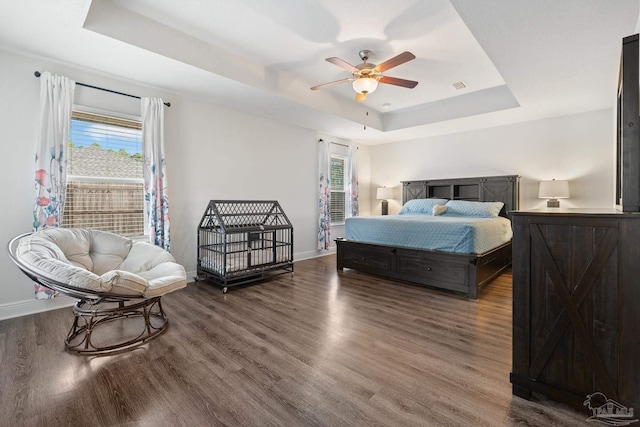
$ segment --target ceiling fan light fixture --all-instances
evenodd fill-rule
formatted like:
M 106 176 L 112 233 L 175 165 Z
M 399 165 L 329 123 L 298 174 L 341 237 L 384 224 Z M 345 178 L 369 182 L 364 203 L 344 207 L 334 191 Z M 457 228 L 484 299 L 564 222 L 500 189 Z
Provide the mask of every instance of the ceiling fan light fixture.
M 373 93 L 377 89 L 378 85 L 378 80 L 374 78 L 370 77 L 361 77 L 356 79 L 352 83 L 353 89 L 358 93 L 366 95 Z

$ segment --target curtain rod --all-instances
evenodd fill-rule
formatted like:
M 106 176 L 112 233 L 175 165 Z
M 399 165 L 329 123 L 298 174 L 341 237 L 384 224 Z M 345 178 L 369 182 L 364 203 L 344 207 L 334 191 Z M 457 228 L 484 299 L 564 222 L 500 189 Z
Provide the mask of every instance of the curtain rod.
M 76 82 L 76 85 L 103 91 L 111 93 L 138 99 L 142 98 L 139 96 L 129 94 L 112 90 L 96 86 L 86 84 L 78 82 Z M 38 71 L 34 72 L 35 77 L 39 78 L 42 74 Z M 167 107 L 171 106 L 170 102 L 164 102 L 164 103 Z
M 332 144 L 345 147 L 347 148 L 351 148 L 349 147 L 351 146 L 343 144 L 330 141 L 330 144 Z M 318 142 L 319 144 L 319 142 L 323 142 L 323 139 L 319 139 Z M 358 147 L 355 148 L 358 149 Z

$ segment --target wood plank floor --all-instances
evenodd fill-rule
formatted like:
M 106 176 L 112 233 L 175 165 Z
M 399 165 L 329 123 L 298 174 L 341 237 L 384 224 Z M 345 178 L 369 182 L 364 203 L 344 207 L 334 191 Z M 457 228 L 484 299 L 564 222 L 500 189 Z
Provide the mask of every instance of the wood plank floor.
M 285 275 L 255 286 L 232 290 L 224 296 L 218 288 L 202 281 L 162 298 L 171 324 L 166 333 L 140 348 L 126 353 L 103 357 L 84 357 L 66 353 L 62 342 L 73 317 L 69 308 L 0 322 L 0 426 L 255 426 L 559 426 L 584 425 L 588 415 L 547 400 L 528 401 L 512 396 L 509 378 L 511 363 L 511 276 L 507 272 L 482 291 L 478 301 L 437 291 L 372 277 L 352 270 L 336 272 L 334 255 L 295 263 L 295 276 Z

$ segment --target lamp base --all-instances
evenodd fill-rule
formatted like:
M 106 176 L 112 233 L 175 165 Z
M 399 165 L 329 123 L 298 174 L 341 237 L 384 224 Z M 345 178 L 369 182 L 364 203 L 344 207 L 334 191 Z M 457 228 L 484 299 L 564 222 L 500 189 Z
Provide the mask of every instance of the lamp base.
M 383 200 L 381 203 L 381 214 L 384 215 L 388 215 L 388 202 L 387 200 Z
M 548 199 L 547 203 L 547 207 L 550 208 L 558 208 L 560 207 L 559 200 L 555 199 Z

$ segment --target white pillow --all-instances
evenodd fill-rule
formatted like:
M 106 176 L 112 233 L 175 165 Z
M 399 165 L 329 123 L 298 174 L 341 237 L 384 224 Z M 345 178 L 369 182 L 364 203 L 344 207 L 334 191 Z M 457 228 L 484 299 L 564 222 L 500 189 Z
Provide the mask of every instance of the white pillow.
M 436 216 L 441 215 L 445 212 L 447 211 L 448 207 L 445 205 L 434 205 L 432 209 L 433 215 Z
M 448 209 L 446 215 L 457 216 L 484 217 L 497 217 L 505 203 L 501 202 L 483 202 L 459 200 L 451 200 L 446 203 Z
M 432 209 L 434 205 L 444 205 L 447 201 L 447 199 L 433 198 L 427 198 L 425 199 L 415 199 L 407 201 L 400 210 L 399 215 L 408 214 L 421 214 L 432 215 L 433 213 Z

